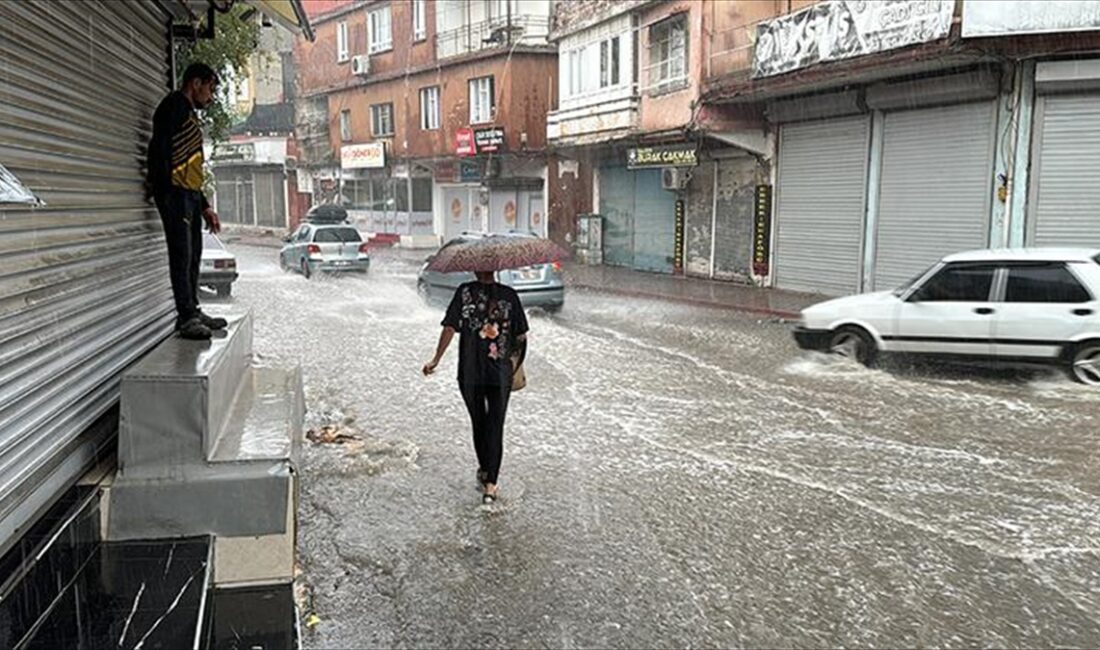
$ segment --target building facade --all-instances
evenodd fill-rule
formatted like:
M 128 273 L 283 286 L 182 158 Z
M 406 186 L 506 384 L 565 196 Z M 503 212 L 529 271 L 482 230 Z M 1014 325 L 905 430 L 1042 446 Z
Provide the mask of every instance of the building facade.
M 400 2 L 392 1 L 351 2 L 314 19 L 317 42 L 298 41 L 296 48 L 303 105 L 297 113 L 302 167 L 308 170 L 315 203 L 342 203 L 363 230 L 390 235 L 450 237 L 467 230 L 526 230 L 549 234 L 549 216 L 559 184 L 549 182 L 559 170 L 546 149 L 545 116 L 557 90 L 556 50 L 547 42 L 550 0 L 503 0 L 495 3 L 454 0 Z
M 639 1 L 614 3 L 586 0 L 555 5 L 553 38 L 559 47 L 559 105 L 548 117 L 548 137 L 556 153 L 574 160 L 591 180 L 590 206 L 600 217 L 604 263 L 648 271 L 746 281 L 752 278 L 751 251 L 755 186 L 768 177 L 766 139 L 757 113 L 702 106 L 700 102 L 710 27 L 716 10 L 728 11 L 740 3 L 668 2 Z

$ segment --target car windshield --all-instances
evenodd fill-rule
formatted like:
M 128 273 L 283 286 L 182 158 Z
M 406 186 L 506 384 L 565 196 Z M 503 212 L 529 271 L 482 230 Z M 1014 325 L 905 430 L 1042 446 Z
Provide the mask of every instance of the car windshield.
M 896 296 L 901 296 L 912 288 L 914 284 L 924 277 L 934 268 L 940 263 L 938 262 L 930 266 L 914 276 L 909 280 L 898 287 L 892 292 Z
M 203 249 L 221 250 L 225 250 L 225 247 L 217 237 L 210 233 L 203 233 Z
M 317 230 L 314 236 L 314 242 L 321 243 L 339 243 L 358 242 L 362 241 L 360 234 L 355 228 L 326 228 Z

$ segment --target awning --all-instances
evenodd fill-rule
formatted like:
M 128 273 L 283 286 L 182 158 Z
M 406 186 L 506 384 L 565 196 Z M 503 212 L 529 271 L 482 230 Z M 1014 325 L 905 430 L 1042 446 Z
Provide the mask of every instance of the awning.
M 302 5 L 302 0 L 244 0 L 254 6 L 263 13 L 276 22 L 291 30 L 303 34 L 309 41 L 314 41 L 314 34 L 309 23 L 308 17 Z
M 314 35 L 302 3 L 305 0 L 172 0 L 164 4 L 178 20 L 196 22 L 212 5 L 219 10 L 224 11 L 238 3 L 250 5 L 278 24 L 313 41 Z

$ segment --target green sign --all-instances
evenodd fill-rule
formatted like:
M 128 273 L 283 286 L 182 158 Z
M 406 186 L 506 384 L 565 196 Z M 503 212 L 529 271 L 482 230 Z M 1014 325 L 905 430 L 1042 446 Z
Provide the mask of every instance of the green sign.
M 690 167 L 698 165 L 696 144 L 691 143 L 683 144 L 661 145 L 646 147 L 629 148 L 627 152 L 627 168 L 632 169 L 662 167 Z

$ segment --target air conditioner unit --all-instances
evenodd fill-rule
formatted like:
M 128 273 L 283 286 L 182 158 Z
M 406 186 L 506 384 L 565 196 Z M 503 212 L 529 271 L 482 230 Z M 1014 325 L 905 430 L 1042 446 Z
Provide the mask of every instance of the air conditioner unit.
M 353 74 L 360 76 L 365 76 L 370 74 L 370 59 L 369 55 L 355 55 L 351 61 Z
M 687 170 L 680 168 L 662 168 L 662 188 L 666 190 L 680 190 L 687 186 L 688 178 Z

